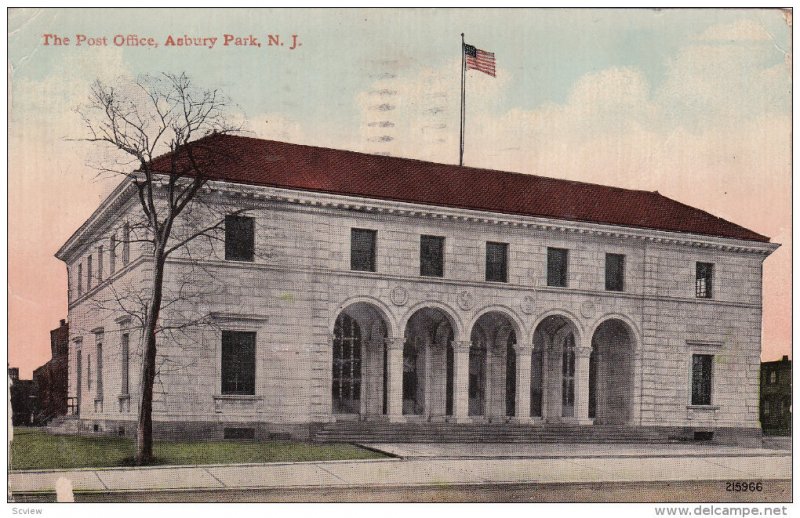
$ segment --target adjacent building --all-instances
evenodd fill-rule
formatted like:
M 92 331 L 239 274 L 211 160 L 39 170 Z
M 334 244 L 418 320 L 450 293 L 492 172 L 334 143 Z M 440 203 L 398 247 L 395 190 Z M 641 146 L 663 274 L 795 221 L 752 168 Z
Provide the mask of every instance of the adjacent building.
M 51 359 L 46 363 L 33 371 L 33 380 L 37 388 L 38 396 L 38 406 L 36 419 L 37 423 L 45 424 L 54 418 L 67 414 L 68 370 L 69 330 L 69 324 L 62 318 L 58 328 L 50 331 Z
M 620 427 L 674 436 L 742 440 L 759 436 L 759 390 L 763 260 L 778 247 L 767 237 L 657 193 L 241 137 L 212 135 L 203 144 L 221 146 L 238 160 L 214 172 L 186 226 L 219 225 L 217 236 L 192 241 L 168 260 L 153 419 L 156 435 L 176 437 L 266 437 L 277 433 L 306 438 L 335 423 L 449 423 L 453 428 L 481 423 L 533 428 Z M 147 289 L 151 268 L 136 226 L 141 209 L 131 180 L 121 183 L 56 254 L 67 266 L 69 282 L 69 396 L 76 399 L 82 429 L 125 435 L 135 433 L 141 336 L 134 300 Z M 153 165 L 163 167 L 171 157 L 163 157 Z
M 772 433 L 790 433 L 792 420 L 792 363 L 787 356 L 783 356 L 781 360 L 761 363 L 760 400 L 760 417 L 763 430 Z
M 8 367 L 8 375 L 10 383 L 10 394 L 13 426 L 29 426 L 33 424 L 38 404 L 36 387 L 34 381 L 30 380 L 23 380 L 19 378 L 19 368 L 13 367 Z

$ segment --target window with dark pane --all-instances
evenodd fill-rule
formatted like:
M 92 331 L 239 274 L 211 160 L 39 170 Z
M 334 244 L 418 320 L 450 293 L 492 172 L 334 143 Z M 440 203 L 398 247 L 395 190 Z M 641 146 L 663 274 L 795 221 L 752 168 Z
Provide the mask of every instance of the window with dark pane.
M 698 354 L 694 354 L 692 358 L 692 394 L 691 405 L 711 405 L 712 378 L 712 373 L 713 355 Z
M 713 276 L 713 263 L 696 262 L 696 298 L 712 298 Z
M 350 315 L 342 314 L 337 319 L 334 330 L 332 374 L 332 402 L 333 412 L 339 414 L 351 414 L 360 413 L 361 385 L 361 354 L 362 344 L 361 331 L 357 322 Z
M 420 244 L 420 275 L 434 277 L 443 277 L 444 271 L 444 237 L 424 235 L 422 234 Z
M 507 266 L 508 244 L 504 243 L 486 242 L 486 281 L 507 282 Z
M 254 219 L 249 217 L 235 216 L 230 215 L 225 217 L 225 259 L 236 261 L 254 261 Z
M 568 250 L 559 248 L 547 248 L 547 285 L 557 287 L 567 287 Z
M 351 231 L 351 270 L 375 272 L 375 267 L 376 231 L 372 230 L 353 228 Z
M 129 339 L 129 334 L 124 332 L 121 336 L 121 395 L 129 395 L 129 366 L 130 362 Z
M 223 395 L 255 395 L 255 360 L 256 332 L 222 331 L 222 359 L 221 364 L 222 376 L 221 391 Z
M 606 254 L 606 263 L 605 270 L 606 274 L 605 283 L 605 289 L 609 291 L 624 291 L 624 274 L 625 256 L 621 254 L 610 254 Z

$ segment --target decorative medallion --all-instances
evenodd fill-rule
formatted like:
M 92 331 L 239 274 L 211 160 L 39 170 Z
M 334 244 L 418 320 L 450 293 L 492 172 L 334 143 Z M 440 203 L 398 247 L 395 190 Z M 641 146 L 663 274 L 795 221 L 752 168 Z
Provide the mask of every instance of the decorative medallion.
M 582 303 L 580 309 L 581 313 L 584 318 L 590 318 L 594 316 L 596 311 L 595 305 L 593 301 L 587 300 Z
M 457 299 L 458 306 L 463 310 L 469 310 L 473 308 L 474 302 L 474 297 L 469 291 L 463 291 L 458 294 Z
M 393 304 L 400 306 L 405 305 L 408 299 L 408 293 L 406 289 L 400 286 L 395 286 L 392 290 L 390 294 L 390 298 Z
M 521 311 L 525 314 L 532 314 L 535 308 L 535 298 L 531 295 L 527 295 L 522 298 L 521 305 Z

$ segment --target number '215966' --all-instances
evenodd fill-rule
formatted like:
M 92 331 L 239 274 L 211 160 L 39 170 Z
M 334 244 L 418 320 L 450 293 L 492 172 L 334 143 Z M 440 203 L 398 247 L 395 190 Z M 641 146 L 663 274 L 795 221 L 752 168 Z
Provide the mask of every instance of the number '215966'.
M 727 481 L 725 487 L 726 491 L 733 492 L 761 492 L 763 488 L 762 482 L 758 482 L 736 481 Z

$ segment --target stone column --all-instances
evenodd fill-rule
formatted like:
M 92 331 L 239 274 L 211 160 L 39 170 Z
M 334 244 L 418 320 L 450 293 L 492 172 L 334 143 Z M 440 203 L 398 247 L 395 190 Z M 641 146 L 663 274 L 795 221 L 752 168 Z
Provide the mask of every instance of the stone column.
M 533 349 L 532 345 L 520 344 L 514 346 L 516 357 L 516 370 L 515 389 L 516 393 L 515 410 L 515 416 L 514 421 L 522 423 L 530 421 L 530 404 L 531 382 L 531 358 Z
M 469 353 L 471 345 L 471 341 L 453 341 L 454 362 L 453 385 L 453 416 L 455 422 L 470 422 L 469 413 Z
M 589 387 L 589 367 L 591 351 L 591 347 L 575 345 L 575 396 L 574 421 L 580 424 L 592 424 L 593 420 L 588 417 Z
M 403 409 L 403 350 L 405 338 L 393 338 L 391 339 L 386 339 L 387 353 L 387 386 L 388 390 L 387 405 L 387 413 L 390 422 L 404 422 Z

